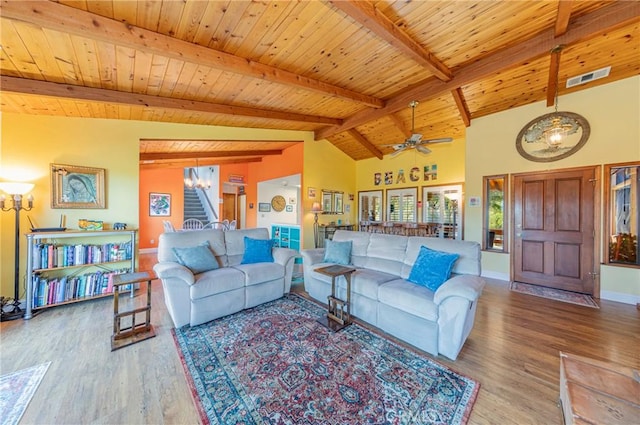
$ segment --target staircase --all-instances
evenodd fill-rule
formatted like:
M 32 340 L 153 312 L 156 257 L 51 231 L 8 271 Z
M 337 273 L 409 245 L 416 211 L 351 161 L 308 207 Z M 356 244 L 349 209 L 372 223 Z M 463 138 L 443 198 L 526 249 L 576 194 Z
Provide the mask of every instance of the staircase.
M 184 220 L 191 218 L 195 218 L 203 222 L 203 224 L 207 224 L 209 220 L 197 194 L 196 189 L 192 189 L 185 187 L 184 190 Z

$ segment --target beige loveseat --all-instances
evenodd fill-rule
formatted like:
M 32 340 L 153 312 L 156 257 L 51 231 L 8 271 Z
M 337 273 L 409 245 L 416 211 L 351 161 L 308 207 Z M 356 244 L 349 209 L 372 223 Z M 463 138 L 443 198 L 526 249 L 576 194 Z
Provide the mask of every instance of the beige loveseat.
M 333 238 L 334 242 L 351 241 L 350 257 L 347 262 L 357 270 L 352 274 L 351 314 L 413 345 L 434 355 L 441 354 L 453 360 L 457 357 L 472 329 L 479 297 L 485 282 L 481 277 L 480 246 L 475 242 L 425 237 L 411 237 L 363 232 L 337 230 Z M 434 291 L 408 280 L 422 246 L 433 250 L 460 255 L 454 265 L 450 278 Z M 305 290 L 316 300 L 326 303 L 331 290 L 331 278 L 315 271 L 331 264 L 325 261 L 325 248 L 302 250 Z M 346 282 L 343 276 L 337 279 L 337 296 L 346 300 Z
M 249 264 L 241 264 L 245 250 L 245 237 L 257 240 L 270 240 L 267 228 L 248 229 L 224 231 L 217 229 L 164 233 L 160 235 L 158 250 L 158 262 L 154 267 L 155 272 L 162 282 L 167 307 L 176 328 L 186 325 L 193 326 L 261 304 L 281 297 L 290 290 L 295 257 L 299 254 L 294 250 L 283 248 L 272 248 L 273 262 L 261 262 Z M 189 268 L 180 264 L 174 248 L 186 250 L 203 244 L 207 244 L 217 263 L 217 268 L 194 274 Z

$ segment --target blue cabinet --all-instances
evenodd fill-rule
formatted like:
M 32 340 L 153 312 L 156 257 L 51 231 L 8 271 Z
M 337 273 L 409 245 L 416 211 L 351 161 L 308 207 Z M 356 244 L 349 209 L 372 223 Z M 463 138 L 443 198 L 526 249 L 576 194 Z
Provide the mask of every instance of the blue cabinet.
M 300 250 L 300 227 L 296 225 L 281 225 L 273 224 L 271 230 L 271 236 L 274 241 L 274 246 L 288 248 L 298 251 Z

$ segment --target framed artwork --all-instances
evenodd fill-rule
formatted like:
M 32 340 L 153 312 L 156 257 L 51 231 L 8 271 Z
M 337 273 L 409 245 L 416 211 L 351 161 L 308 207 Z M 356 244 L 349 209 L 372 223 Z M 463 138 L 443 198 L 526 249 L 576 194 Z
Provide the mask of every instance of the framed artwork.
M 286 212 L 293 212 L 293 205 L 287 205 L 286 208 Z
M 308 187 L 308 198 L 313 199 L 316 197 L 316 189 L 312 187 Z
M 270 212 L 271 210 L 271 204 L 269 203 L 259 203 L 258 207 L 258 211 L 261 212 Z
M 51 208 L 105 209 L 105 169 L 69 165 L 51 164 L 50 175 L 51 173 Z
M 171 216 L 171 195 L 164 193 L 149 193 L 149 216 Z

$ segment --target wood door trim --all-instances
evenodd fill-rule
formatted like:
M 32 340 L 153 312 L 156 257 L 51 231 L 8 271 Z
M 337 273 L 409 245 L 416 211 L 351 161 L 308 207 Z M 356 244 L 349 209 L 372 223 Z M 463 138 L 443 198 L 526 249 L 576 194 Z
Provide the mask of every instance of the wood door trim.
M 512 230 L 509 236 L 509 243 L 512 248 L 510 251 L 510 280 L 514 281 L 516 272 L 515 268 L 516 264 L 516 257 L 515 242 L 517 229 L 515 225 L 516 215 L 515 207 L 516 189 L 515 181 L 517 177 L 540 176 L 544 176 L 550 174 L 591 171 L 595 177 L 593 199 L 593 227 L 594 231 L 593 246 L 593 268 L 592 272 L 596 273 L 593 286 L 593 297 L 600 298 L 600 287 L 601 255 L 602 251 L 601 242 L 601 214 L 602 168 L 599 164 L 593 166 L 576 167 L 516 173 L 511 174 L 509 179 L 510 213 L 510 225 Z

